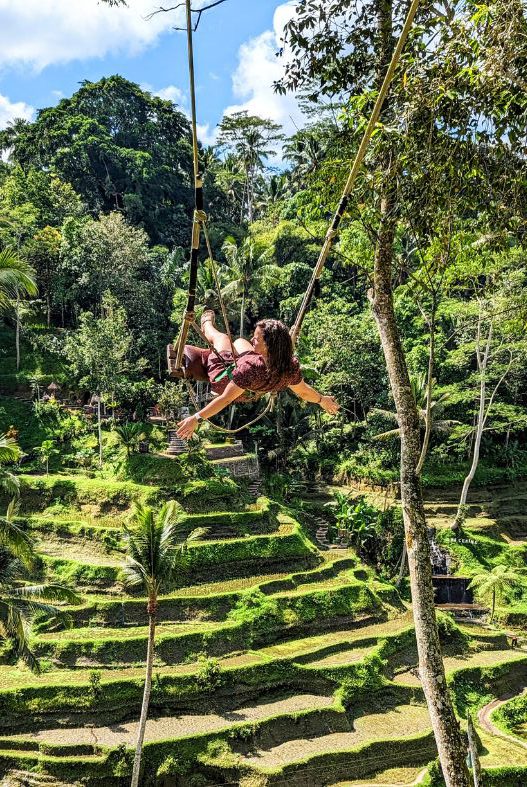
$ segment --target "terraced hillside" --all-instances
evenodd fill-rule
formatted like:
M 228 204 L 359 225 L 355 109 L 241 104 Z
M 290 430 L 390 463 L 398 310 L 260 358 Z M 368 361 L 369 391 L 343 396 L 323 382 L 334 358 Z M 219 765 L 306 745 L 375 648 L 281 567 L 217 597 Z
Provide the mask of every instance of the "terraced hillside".
M 209 528 L 206 539 L 190 546 L 187 563 L 177 585 L 161 598 L 150 717 L 145 738 L 144 783 L 166 785 L 292 785 L 411 784 L 435 757 L 435 748 L 419 679 L 411 614 L 392 587 L 382 582 L 348 550 L 319 552 L 290 512 L 262 497 L 255 504 L 245 500 L 241 491 L 235 500 L 214 484 L 195 495 L 183 495 L 181 516 L 191 529 L 200 524 Z M 127 785 L 142 693 L 147 636 L 145 600 L 122 591 L 119 572 L 124 556 L 123 527 L 135 499 L 157 503 L 168 493 L 157 487 L 72 476 L 27 477 L 18 519 L 38 541 L 45 575 L 77 586 L 84 603 L 70 609 L 71 629 L 39 628 L 32 643 L 43 667 L 40 675 L 33 674 L 4 654 L 0 675 L 0 765 L 4 784 Z M 448 674 L 462 721 L 468 709 L 526 685 L 527 653 L 508 649 L 505 636 L 482 629 L 459 629 L 446 618 L 441 625 Z M 515 778 L 510 763 L 527 775 L 527 751 L 519 743 L 481 730 L 485 767 L 508 766 L 491 778 Z M 205 514 L 209 492 L 218 511 Z M 492 781 L 506 786 L 521 782 Z

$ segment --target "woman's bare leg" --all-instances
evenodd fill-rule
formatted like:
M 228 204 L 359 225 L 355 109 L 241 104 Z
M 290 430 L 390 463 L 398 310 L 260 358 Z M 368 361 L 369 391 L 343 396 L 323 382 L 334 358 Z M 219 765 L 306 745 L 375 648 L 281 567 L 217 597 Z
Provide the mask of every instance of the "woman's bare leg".
M 207 310 L 203 315 L 201 321 L 201 328 L 207 340 L 214 348 L 218 352 L 231 351 L 231 346 L 228 336 L 217 329 L 214 323 L 214 312 L 211 310 Z
M 201 328 L 207 340 L 214 348 L 217 352 L 231 351 L 231 344 L 228 336 L 217 329 L 214 323 L 213 314 L 215 314 L 211 311 L 207 313 L 207 318 L 202 321 Z M 234 346 L 235 350 L 238 354 L 249 351 L 253 351 L 253 345 L 246 339 L 240 337 L 234 341 Z M 210 312 L 211 318 L 208 317 Z
M 240 337 L 234 341 L 234 346 L 237 353 L 240 354 L 249 351 L 255 351 L 252 345 L 247 339 Z
M 215 350 L 219 352 L 230 351 L 231 347 L 228 336 L 220 331 L 208 320 L 202 327 L 203 332 L 206 337 L 208 342 L 213 346 Z

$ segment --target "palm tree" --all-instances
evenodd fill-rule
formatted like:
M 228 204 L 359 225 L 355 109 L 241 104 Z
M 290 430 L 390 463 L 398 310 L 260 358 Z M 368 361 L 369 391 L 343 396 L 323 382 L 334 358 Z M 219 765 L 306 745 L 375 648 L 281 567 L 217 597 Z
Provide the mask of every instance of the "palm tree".
M 37 295 L 37 288 L 35 280 L 35 273 L 32 267 L 28 263 L 21 259 L 13 249 L 7 248 L 0 252 L 0 312 L 7 312 L 12 309 L 13 303 L 22 294 L 33 295 Z
M 147 609 L 149 624 L 145 683 L 132 776 L 131 787 L 138 787 L 139 781 L 141 758 L 151 689 L 158 597 L 161 589 L 175 577 L 177 570 L 181 567 L 188 544 L 199 539 L 207 531 L 203 528 L 199 528 L 187 534 L 184 524 L 178 521 L 178 511 L 176 501 L 170 501 L 163 506 L 157 515 L 151 507 L 136 504 L 133 521 L 133 529 L 127 528 L 128 553 L 124 571 L 124 580 L 127 587 L 143 587 L 147 596 Z
M 144 425 L 140 423 L 132 423 L 128 422 L 124 424 L 115 426 L 113 431 L 114 431 L 122 445 L 124 445 L 126 451 L 126 455 L 129 456 L 134 450 L 139 442 L 144 436 Z
M 214 263 L 208 258 L 199 267 L 197 281 L 197 295 L 199 303 L 203 304 L 210 308 L 217 310 L 219 307 L 219 300 L 213 270 Z M 219 282 L 221 287 L 223 269 L 216 263 Z
M 17 363 L 17 372 L 20 366 L 20 327 L 23 314 L 20 301 L 22 295 L 36 295 L 38 290 L 35 279 L 35 270 L 12 249 L 6 248 L 0 252 L 0 314 L 14 312 L 15 318 L 16 359 Z
M 419 416 L 424 427 L 427 413 L 427 407 L 426 402 L 427 392 L 426 375 L 420 374 L 411 377 L 411 383 L 412 389 L 418 409 Z M 434 417 L 448 397 L 447 393 L 441 395 L 435 400 L 432 401 L 430 409 L 432 416 L 432 424 L 431 429 L 436 432 L 446 433 L 452 430 L 454 426 L 461 422 L 453 420 L 434 420 Z M 386 440 L 393 437 L 399 437 L 400 433 L 399 427 L 398 427 L 376 435 L 372 439 L 376 441 Z M 377 414 L 382 416 L 397 423 L 397 413 L 377 408 L 370 410 L 370 415 Z
M 319 166 L 326 154 L 326 150 L 321 138 L 308 130 L 303 130 L 292 137 L 284 146 L 284 158 L 292 162 L 294 168 L 293 175 L 293 179 L 297 181 L 301 181 L 309 174 L 315 171 Z
M 289 181 L 287 174 L 283 173 L 271 175 L 268 179 L 261 178 L 261 187 L 258 192 L 255 207 L 260 211 L 264 210 L 289 197 L 291 193 Z
M 241 213 L 240 220 L 243 220 L 243 204 L 245 189 L 245 174 L 243 164 L 238 156 L 232 153 L 225 156 L 224 160 L 215 169 L 215 177 L 216 183 L 227 197 L 229 201 L 233 206 L 233 214 L 236 210 L 236 216 Z
M 7 154 L 8 160 L 13 160 L 13 155 L 17 141 L 27 128 L 29 121 L 22 118 L 14 118 L 13 120 L 8 122 L 6 126 L 0 134 L 0 148 L 4 154 Z M 15 155 L 14 160 L 17 160 Z
M 496 601 L 502 599 L 507 593 L 507 591 L 519 586 L 524 582 L 525 577 L 517 571 L 508 566 L 502 565 L 497 565 L 493 569 L 482 571 L 473 577 L 468 587 L 475 590 L 476 596 L 483 601 L 491 600 L 491 614 L 490 621 L 492 622 L 495 611 Z
M 22 451 L 14 439 L 6 436 L 5 434 L 0 434 L 0 489 L 5 491 L 10 495 L 18 495 L 19 491 L 19 480 L 14 474 L 6 470 L 2 465 L 18 461 L 22 455 Z
M 39 664 L 29 644 L 31 624 L 35 616 L 44 616 L 51 620 L 57 620 L 64 624 L 69 622 L 67 615 L 51 603 L 45 602 L 59 602 L 76 605 L 82 601 L 77 594 L 69 588 L 55 584 L 25 584 L 30 570 L 34 568 L 37 557 L 28 534 L 15 524 L 16 504 L 12 500 L 5 516 L 0 518 L 0 635 L 13 644 L 16 654 L 35 672 L 39 672 Z
M 244 326 L 249 287 L 255 290 L 261 289 L 265 290 L 279 281 L 281 273 L 280 267 L 270 261 L 272 252 L 268 249 L 261 253 L 257 253 L 254 241 L 250 238 L 246 238 L 241 245 L 237 245 L 233 237 L 228 237 L 222 247 L 229 266 L 227 272 L 230 282 L 224 288 L 222 292 L 227 299 L 237 297 L 241 298 L 240 313 L 240 324 L 239 333 L 242 337 L 244 333 Z

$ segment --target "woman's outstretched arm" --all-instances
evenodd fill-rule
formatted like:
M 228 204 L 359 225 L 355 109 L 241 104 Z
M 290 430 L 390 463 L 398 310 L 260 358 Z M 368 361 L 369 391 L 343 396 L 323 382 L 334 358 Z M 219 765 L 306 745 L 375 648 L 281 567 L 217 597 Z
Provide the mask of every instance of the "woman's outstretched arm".
M 235 384 L 231 380 L 222 394 L 218 396 L 195 414 L 181 421 L 176 425 L 178 426 L 177 435 L 182 439 L 189 439 L 196 429 L 201 419 L 207 419 L 212 417 L 220 412 L 227 407 L 244 393 L 244 389 Z
M 302 380 L 299 384 L 289 386 L 289 389 L 297 396 L 303 400 L 312 403 L 318 404 L 327 412 L 334 415 L 339 411 L 340 406 L 333 396 L 328 396 L 321 394 L 315 389 Z

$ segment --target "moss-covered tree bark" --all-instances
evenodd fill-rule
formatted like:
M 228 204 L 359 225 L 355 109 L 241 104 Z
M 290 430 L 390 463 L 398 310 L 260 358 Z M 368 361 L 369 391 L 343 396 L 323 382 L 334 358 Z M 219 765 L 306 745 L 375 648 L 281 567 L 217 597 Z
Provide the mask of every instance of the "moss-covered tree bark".
M 431 559 L 420 479 L 418 470 L 421 453 L 420 421 L 396 318 L 392 285 L 397 208 L 396 161 L 388 145 L 381 154 L 379 164 L 383 174 L 380 201 L 380 218 L 375 252 L 373 286 L 370 296 L 373 312 L 379 332 L 400 429 L 401 451 L 400 476 L 401 500 L 405 530 L 405 539 L 409 570 L 413 612 L 419 660 L 419 672 L 431 720 L 443 774 L 447 787 L 469 787 L 469 775 L 465 760 L 466 749 L 448 690 L 435 614 Z M 377 9 L 377 23 L 379 54 L 377 80 L 380 85 L 393 48 L 393 0 L 380 0 Z
M 401 500 L 403 513 L 419 664 L 419 671 L 430 715 L 442 768 L 447 787 L 469 787 L 469 777 L 465 762 L 465 747 L 459 725 L 455 715 L 447 687 L 435 614 L 430 553 L 419 475 L 417 471 L 421 450 L 419 417 L 395 315 L 392 286 L 395 227 L 395 195 L 389 188 L 392 176 L 390 167 L 386 174 L 387 189 L 381 201 L 381 218 L 374 267 L 374 285 L 370 294 L 374 316 L 378 327 L 397 413 L 401 439 Z

